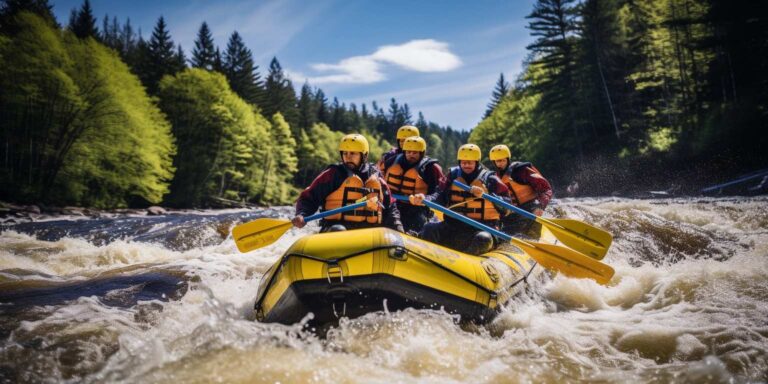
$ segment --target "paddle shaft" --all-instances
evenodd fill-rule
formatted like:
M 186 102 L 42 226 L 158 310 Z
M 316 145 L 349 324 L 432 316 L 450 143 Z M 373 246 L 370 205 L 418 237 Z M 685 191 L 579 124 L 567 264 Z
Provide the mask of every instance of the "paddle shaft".
M 486 225 L 471 219 L 433 202 L 425 200 L 423 200 L 423 204 L 432 209 L 440 212 L 474 227 L 488 232 L 495 236 L 503 239 L 509 241 L 513 239 L 513 237 L 505 233 L 499 231 Z M 393 194 L 393 197 L 398 200 L 405 201 L 409 201 L 408 197 L 403 195 Z
M 533 243 L 511 236 L 430 201 L 424 200 L 423 204 L 432 209 L 436 210 L 476 228 L 486 231 L 500 238 L 511 242 L 519 247 L 529 249 L 529 255 L 545 267 L 557 270 L 574 277 L 584 277 L 593 279 L 602 285 L 609 282 L 614 273 L 613 268 L 574 250 L 556 245 L 543 243 Z M 397 200 L 408 200 L 406 196 L 392 194 Z
M 514 206 L 497 197 L 490 195 L 486 193 L 483 193 L 482 197 L 494 203 L 502 206 L 505 208 L 532 220 L 536 220 L 540 218 L 539 217 L 529 212 Z M 470 191 L 471 187 L 459 181 L 455 180 L 454 179 L 453 183 L 460 188 L 466 191 Z M 555 225 L 557 224 L 551 223 Z
M 482 197 L 487 200 L 541 224 L 549 227 L 554 233 L 556 237 L 567 245 L 583 253 L 588 254 L 599 260 L 605 256 L 611 241 L 609 233 L 603 230 L 585 223 L 579 223 L 583 227 L 578 229 L 574 228 L 570 225 L 566 226 L 559 223 L 533 214 L 517 207 L 495 196 L 483 192 Z M 454 180 L 454 184 L 465 191 L 469 191 L 470 187 L 465 184 L 458 181 Z M 567 234 L 567 237 L 558 236 L 561 234 Z
M 236 226 L 232 231 L 233 237 L 238 248 L 242 252 L 247 252 L 273 243 L 294 225 L 288 220 L 278 219 L 262 218 Z M 353 204 L 308 216 L 304 218 L 305 223 L 355 209 L 362 208 L 366 205 L 366 201 L 362 201 Z
M 321 212 L 305 217 L 304 220 L 306 222 L 324 218 L 330 216 L 340 213 L 360 208 L 365 207 L 367 203 L 366 201 L 360 202 L 345 206 L 326 211 Z

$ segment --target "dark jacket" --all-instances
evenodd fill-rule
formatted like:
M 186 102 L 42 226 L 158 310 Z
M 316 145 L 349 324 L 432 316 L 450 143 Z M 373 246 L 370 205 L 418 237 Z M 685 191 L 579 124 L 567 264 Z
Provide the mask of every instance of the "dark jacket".
M 516 183 L 529 185 L 534 190 L 537 195 L 536 201 L 531 208 L 538 207 L 545 210 L 553 195 L 552 187 L 549 182 L 534 168 L 530 162 L 512 162 L 504 171 L 496 173 L 500 178 L 504 173 L 508 173 L 509 175 Z
M 426 196 L 425 200 L 437 203 L 445 207 L 451 206 L 450 197 L 451 186 L 454 180 L 461 176 L 466 182 L 468 186 L 470 184 L 483 173 L 487 176 L 484 184 L 489 194 L 493 194 L 507 202 L 511 202 L 510 193 L 506 185 L 492 172 L 486 169 L 478 162 L 478 167 L 470 174 L 465 174 L 460 167 L 453 167 L 441 180 L 435 192 Z M 506 209 L 497 206 L 496 208 L 503 217 L 506 213 Z M 446 221 L 451 220 L 450 217 L 446 217 Z
M 300 195 L 295 205 L 296 215 L 300 215 L 305 217 L 313 214 L 322 207 L 327 196 L 340 187 L 347 177 L 347 173 L 344 169 L 345 165 L 341 163 L 337 163 L 328 167 L 316 177 L 313 181 Z M 402 225 L 400 219 L 400 214 L 392 197 L 388 187 L 385 181 L 381 176 L 376 167 L 368 163 L 364 163 L 358 170 L 352 171 L 363 180 L 366 180 L 373 175 L 379 178 L 382 188 L 382 192 L 384 197 L 380 204 L 382 204 L 382 225 L 402 232 Z

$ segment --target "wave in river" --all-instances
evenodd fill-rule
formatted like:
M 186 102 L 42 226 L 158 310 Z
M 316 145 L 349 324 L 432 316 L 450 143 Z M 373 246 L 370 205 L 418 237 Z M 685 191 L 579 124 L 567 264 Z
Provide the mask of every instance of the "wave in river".
M 266 270 L 295 239 L 316 230 L 316 226 L 290 231 L 274 245 L 244 254 L 238 253 L 227 233 L 232 224 L 262 216 L 286 216 L 289 208 L 85 220 L 54 220 L 3 227 L 0 243 L 0 382 L 172 382 L 470 382 L 572 382 L 576 381 L 687 382 L 768 381 L 768 229 L 768 199 L 715 199 L 635 200 L 631 199 L 560 199 L 550 213 L 591 222 L 610 230 L 616 239 L 604 261 L 616 267 L 616 275 L 608 286 L 561 276 L 549 277 L 504 308 L 495 321 L 485 327 L 459 323 L 457 318 L 441 311 L 417 310 L 375 313 L 353 320 L 344 320 L 323 338 L 303 330 L 301 324 L 287 326 L 254 322 L 252 308 L 257 286 Z

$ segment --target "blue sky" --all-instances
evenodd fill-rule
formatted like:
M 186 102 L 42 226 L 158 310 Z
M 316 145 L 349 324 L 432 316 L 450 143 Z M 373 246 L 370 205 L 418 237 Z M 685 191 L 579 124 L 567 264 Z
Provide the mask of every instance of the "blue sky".
M 114 1 L 90 0 L 100 26 L 103 15 L 116 16 L 122 22 L 129 17 L 134 28 L 139 28 L 147 39 L 158 17 L 164 15 L 174 41 L 180 44 L 190 57 L 198 28 L 204 20 L 209 24 L 216 44 L 223 50 L 232 31 L 237 30 L 253 53 L 263 78 L 272 57 L 276 56 L 298 89 L 308 79 L 312 86 L 320 87 L 331 100 L 334 96 L 344 103 L 369 104 L 374 100 L 385 108 L 393 96 L 400 103 L 408 103 L 415 118 L 421 110 L 427 119 L 457 129 L 471 129 L 480 121 L 500 72 L 512 81 L 520 71 L 526 53 L 525 46 L 531 42 L 525 17 L 532 9 L 534 0 L 434 1 L 384 1 L 282 0 L 250 1 L 238 0 L 210 1 L 154 0 Z M 80 7 L 82 0 L 53 1 L 55 15 L 65 25 L 71 9 Z

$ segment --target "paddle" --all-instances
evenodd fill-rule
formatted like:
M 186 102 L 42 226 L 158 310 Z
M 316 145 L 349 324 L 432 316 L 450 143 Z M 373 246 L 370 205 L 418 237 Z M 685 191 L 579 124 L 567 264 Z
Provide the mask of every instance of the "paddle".
M 292 227 L 292 221 L 284 219 L 262 218 L 247 223 L 241 224 L 233 228 L 232 234 L 239 251 L 244 253 L 256 249 L 272 244 L 283 235 L 286 231 Z M 340 213 L 365 207 L 367 201 L 362 201 L 350 205 L 318 213 L 304 218 L 305 223 L 311 221 L 334 215 Z
M 525 250 L 533 259 L 546 268 L 558 271 L 568 276 L 576 278 L 590 278 L 603 285 L 607 284 L 615 273 L 612 267 L 574 250 L 557 245 L 523 240 L 506 234 L 467 217 L 450 210 L 438 204 L 426 200 L 422 202 L 428 207 L 442 212 L 446 215 L 479 229 L 486 231 L 497 237 L 510 241 L 515 245 Z M 407 200 L 407 196 L 397 195 L 392 196 L 399 200 Z
M 444 220 L 443 213 L 440 211 L 433 209 L 431 209 L 431 210 L 439 222 Z M 478 198 L 474 198 L 472 199 L 466 200 L 462 202 L 449 206 L 448 209 L 452 209 L 459 206 L 466 204 L 472 201 L 477 199 Z M 402 201 L 407 201 L 410 205 L 410 199 L 404 199 L 406 200 L 399 199 Z
M 483 193 L 482 197 L 494 203 L 534 221 L 538 222 L 549 229 L 557 239 L 565 245 L 577 251 L 599 260 L 603 259 L 609 248 L 612 242 L 612 235 L 606 231 L 602 229 L 580 221 L 571 219 L 549 219 L 537 216 L 506 202 L 499 198 L 485 193 Z M 454 180 L 454 184 L 465 191 L 469 191 L 470 187 L 458 181 Z

